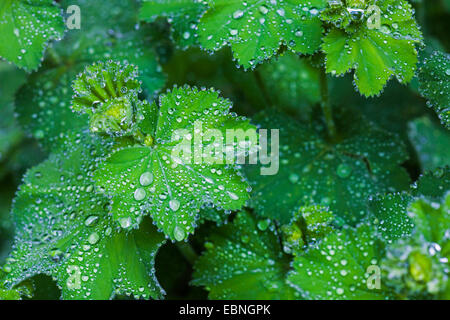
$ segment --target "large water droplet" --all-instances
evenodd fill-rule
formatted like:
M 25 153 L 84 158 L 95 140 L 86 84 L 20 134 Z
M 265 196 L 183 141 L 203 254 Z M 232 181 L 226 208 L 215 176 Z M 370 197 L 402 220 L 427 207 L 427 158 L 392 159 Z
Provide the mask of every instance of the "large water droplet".
M 135 190 L 134 194 L 134 198 L 136 201 L 140 201 L 144 199 L 146 195 L 146 193 L 144 189 L 143 188 L 139 188 Z
M 98 242 L 100 238 L 97 232 L 93 232 L 93 233 L 89 235 L 88 240 L 89 243 L 93 245 L 97 243 Z
M 176 211 L 178 210 L 180 206 L 180 202 L 178 200 L 174 199 L 173 199 L 169 201 L 169 206 L 172 211 Z
M 181 228 L 178 226 L 177 225 L 174 229 L 173 235 L 176 240 L 178 241 L 182 241 L 185 237 L 185 231 Z
M 140 183 L 142 186 L 146 186 L 150 185 L 153 181 L 153 174 L 149 172 L 144 172 L 140 177 Z
M 91 226 L 98 220 L 98 216 L 92 215 L 88 217 L 87 217 L 85 221 L 85 225 L 87 226 Z
M 124 228 L 129 228 L 131 225 L 131 218 L 129 217 L 125 218 L 121 218 L 119 221 L 121 227 Z

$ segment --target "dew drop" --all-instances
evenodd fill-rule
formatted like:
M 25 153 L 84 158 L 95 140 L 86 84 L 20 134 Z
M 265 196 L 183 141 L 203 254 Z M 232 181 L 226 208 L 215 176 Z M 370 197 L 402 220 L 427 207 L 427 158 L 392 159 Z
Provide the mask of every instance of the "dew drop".
M 100 238 L 97 232 L 94 232 L 90 234 L 88 238 L 88 242 L 93 245 L 97 243 L 98 242 Z
M 146 186 L 150 185 L 153 181 L 153 174 L 149 172 L 144 172 L 140 177 L 140 183 L 142 186 Z
M 338 167 L 336 172 L 339 177 L 342 178 L 346 178 L 350 176 L 352 171 L 352 169 L 349 165 L 345 164 L 340 164 Z
M 176 240 L 178 241 L 182 241 L 185 237 L 185 231 L 181 228 L 178 226 L 177 225 L 174 229 L 173 235 Z
M 176 211 L 178 210 L 180 206 L 180 202 L 178 200 L 174 199 L 173 199 L 169 201 L 169 206 L 172 211 Z
M 144 189 L 143 188 L 139 188 L 135 190 L 134 194 L 134 198 L 136 201 L 140 201 L 144 199 L 146 195 L 146 193 Z

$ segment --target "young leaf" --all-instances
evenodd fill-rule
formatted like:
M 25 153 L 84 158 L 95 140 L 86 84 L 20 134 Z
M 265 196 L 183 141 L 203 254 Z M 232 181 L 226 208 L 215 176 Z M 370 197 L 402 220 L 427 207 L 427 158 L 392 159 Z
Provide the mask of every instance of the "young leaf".
M 207 8 L 206 3 L 208 1 L 200 0 L 144 0 L 139 15 L 140 19 L 147 22 L 154 22 L 159 17 L 165 17 L 170 22 L 172 30 L 172 37 L 175 43 L 184 49 L 197 44 L 198 40 L 197 27 L 201 16 Z
M 0 57 L 12 62 L 18 66 L 27 70 L 35 70 L 40 66 L 44 50 L 50 40 L 58 40 L 62 37 L 64 30 L 64 24 L 60 10 L 53 0 L 4 0 L 0 5 Z
M 118 136 L 128 135 L 132 134 L 136 127 L 144 118 L 145 108 L 149 108 L 148 103 L 142 102 L 138 99 L 138 93 L 141 92 L 141 85 L 137 78 L 139 73 L 137 66 L 110 61 L 106 63 L 99 62 L 87 67 L 83 73 L 79 74 L 72 84 L 75 93 L 72 102 L 72 108 L 76 111 L 90 115 L 90 128 L 91 132 L 98 132 Z
M 419 69 L 419 79 L 420 85 L 419 90 L 422 96 L 428 100 L 428 105 L 434 109 L 438 115 L 443 125 L 448 129 L 450 129 L 450 55 L 442 52 L 436 51 L 432 55 L 425 58 Z
M 370 267 L 379 263 L 383 253 L 382 247 L 370 226 L 362 225 L 355 229 L 347 228 L 327 236 L 316 245 L 311 247 L 303 254 L 297 255 L 292 263 L 293 270 L 288 274 L 288 282 L 293 287 L 306 299 L 333 300 L 361 300 L 372 299 L 376 300 L 389 298 L 390 294 L 382 281 L 379 288 L 376 287 L 376 281 L 372 282 L 370 278 L 371 272 Z
M 261 215 L 279 220 L 283 223 L 288 223 L 293 215 L 302 205 L 315 204 L 329 207 L 339 221 L 353 224 L 361 220 L 366 212 L 366 201 L 370 195 L 391 190 L 400 190 L 407 189 L 409 185 L 409 178 L 405 170 L 399 165 L 407 159 L 406 149 L 398 138 L 379 129 L 359 116 L 346 111 L 337 115 L 335 120 L 338 128 L 342 128 L 338 141 L 329 141 L 319 123 L 307 124 L 299 123 L 285 116 L 271 112 L 262 114 L 255 120 L 264 128 L 274 128 L 279 129 L 280 150 L 279 171 L 276 175 L 261 175 L 258 166 L 246 166 L 246 172 L 253 188 L 251 204 Z
M 93 34 L 78 33 L 69 37 L 57 45 L 52 52 L 53 56 L 49 59 L 54 59 L 56 63 L 46 65 L 38 72 L 29 77 L 28 82 L 21 88 L 16 97 L 16 109 L 19 115 L 19 121 L 28 133 L 36 138 L 49 150 L 59 143 L 60 135 L 70 131 L 80 131 L 88 126 L 88 120 L 86 116 L 74 114 L 69 106 L 74 93 L 71 84 L 76 75 L 82 71 L 86 65 L 98 61 L 113 59 L 132 63 L 139 67 L 144 89 L 151 95 L 158 91 L 164 86 L 165 80 L 152 49 L 146 46 L 143 39 L 139 39 L 138 34 L 132 33 L 118 37 L 109 35 L 106 30 L 97 31 Z
M 74 137 L 66 137 L 64 145 L 46 161 L 28 172 L 15 200 L 13 211 L 17 234 L 14 249 L 4 268 L 7 272 L 5 284 L 8 289 L 35 274 L 47 274 L 55 278 L 62 291 L 62 299 L 108 299 L 117 294 L 124 294 L 147 298 L 161 298 L 163 291 L 156 279 L 154 272 L 154 258 L 159 247 L 163 242 L 163 236 L 148 222 L 142 223 L 141 229 L 128 233 L 118 228 L 106 210 L 108 203 L 106 197 L 94 193 L 92 173 L 104 152 L 109 149 L 109 144 L 89 137 L 84 138 Z
M 205 244 L 207 249 L 195 264 L 192 285 L 204 286 L 209 290 L 209 299 L 244 299 L 267 300 L 290 299 L 296 298 L 295 292 L 286 283 L 285 277 L 289 262 L 288 258 L 283 254 L 276 234 L 269 230 L 266 220 L 258 221 L 250 214 L 246 212 L 239 212 L 235 218 L 232 224 L 223 226 L 217 235 L 212 233 L 210 241 Z
M 378 95 L 382 90 L 389 79 L 394 75 L 401 83 L 407 83 L 413 78 L 417 61 L 417 52 L 414 44 L 421 43 L 422 35 L 413 17 L 413 10 L 410 4 L 405 0 L 371 0 L 352 3 L 356 6 L 347 5 L 336 8 L 329 8 L 322 16 L 323 20 L 332 24 L 331 30 L 323 39 L 322 49 L 326 54 L 326 71 L 335 75 L 342 75 L 355 68 L 354 80 L 359 92 L 368 97 Z M 371 10 L 374 4 L 380 9 L 379 26 L 374 25 L 375 11 Z M 347 17 L 341 21 L 342 17 Z
M 450 150 L 448 147 L 450 144 L 450 133 L 439 125 L 434 123 L 427 117 L 423 117 L 409 123 L 409 137 L 417 153 L 421 164 L 422 170 L 433 170 L 439 167 L 444 167 L 450 165 Z
M 201 206 L 209 203 L 227 210 L 239 210 L 248 199 L 247 184 L 231 164 L 225 164 L 224 151 L 219 137 L 203 135 L 207 130 L 214 130 L 224 137 L 228 129 L 239 129 L 257 134 L 254 127 L 248 124 L 248 120 L 229 113 L 232 104 L 227 100 L 218 97 L 218 93 L 212 90 L 199 90 L 195 88 L 176 88 L 159 98 L 159 106 L 153 103 L 144 122 L 149 124 L 145 127 L 141 126 L 143 139 L 139 145 L 124 147 L 113 152 L 102 164 L 95 174 L 96 183 L 112 198 L 112 210 L 114 218 L 124 228 L 137 227 L 144 214 L 150 214 L 156 224 L 170 239 L 180 241 L 186 239 L 195 229 L 199 211 Z M 245 137 L 236 137 L 237 141 L 226 142 L 233 152 L 237 152 Z M 180 146 L 187 146 L 187 151 L 181 151 Z
M 312 243 L 322 238 L 333 231 L 333 228 L 331 224 L 334 217 L 332 213 L 325 208 L 320 206 L 309 206 L 305 207 L 301 207 L 299 211 L 294 216 L 290 224 L 284 225 L 281 228 L 283 235 L 283 251 L 289 254 L 300 252 Z
M 325 6 L 325 0 L 285 0 L 276 2 L 268 0 L 231 1 L 227 0 L 210 0 L 210 8 L 201 18 L 199 26 L 199 42 L 204 49 L 216 51 L 226 45 L 230 45 L 238 63 L 246 69 L 253 67 L 276 54 L 282 44 L 290 50 L 297 53 L 310 54 L 318 50 L 321 42 L 322 30 L 319 13 Z

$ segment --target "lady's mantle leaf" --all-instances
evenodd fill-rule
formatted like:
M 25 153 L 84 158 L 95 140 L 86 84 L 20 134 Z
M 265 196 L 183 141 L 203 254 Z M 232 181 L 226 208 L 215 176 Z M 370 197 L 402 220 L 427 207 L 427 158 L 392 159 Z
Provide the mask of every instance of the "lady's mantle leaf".
M 375 270 L 369 268 L 379 262 L 383 252 L 374 233 L 368 225 L 363 225 L 355 229 L 347 228 L 327 236 L 318 244 L 307 249 L 305 253 L 295 257 L 292 266 L 294 270 L 289 273 L 288 278 L 289 284 L 300 292 L 305 299 L 324 299 L 349 300 L 374 299 L 386 299 L 389 295 L 381 281 L 381 287 L 377 288 L 376 283 L 369 278 Z
M 342 75 L 355 68 L 354 80 L 361 94 L 368 96 L 373 96 L 379 94 L 389 79 L 394 75 L 401 83 L 407 83 L 413 78 L 417 61 L 417 52 L 414 45 L 421 42 L 422 36 L 413 17 L 413 10 L 410 4 L 404 0 L 383 0 L 379 1 L 371 0 L 362 2 L 361 8 L 341 8 L 345 14 L 352 10 L 360 10 L 361 14 L 354 17 L 352 22 L 342 23 L 340 28 L 335 26 L 336 20 L 325 13 L 322 18 L 326 21 L 334 24 L 329 33 L 325 36 L 322 48 L 327 55 L 326 66 L 327 72 L 337 75 Z M 380 8 L 380 28 L 373 28 L 367 20 L 371 17 L 366 10 L 374 4 Z
M 308 206 L 302 207 L 296 212 L 290 224 L 284 225 L 281 228 L 283 239 L 283 251 L 289 254 L 296 254 L 304 250 L 307 246 L 328 234 L 334 230 L 332 224 L 333 218 L 333 214 L 325 208 L 320 206 Z
M 387 248 L 386 258 L 382 262 L 382 268 L 386 278 L 390 280 L 386 283 L 401 297 L 406 297 L 412 299 L 450 299 L 449 267 L 450 251 L 450 193 L 446 194 L 440 202 L 430 201 L 422 198 L 412 202 L 407 211 L 408 217 L 413 223 L 415 227 L 412 233 L 411 237 L 398 240 Z
M 419 88 L 421 95 L 428 99 L 428 105 L 436 111 L 443 125 L 450 129 L 450 55 L 448 54 L 436 51 L 429 57 L 424 60 L 419 69 L 419 76 L 420 86 Z
M 210 129 L 218 130 L 224 137 L 227 129 L 241 129 L 256 133 L 255 128 L 244 119 L 229 113 L 231 103 L 227 100 L 218 97 L 218 93 L 211 90 L 199 90 L 185 87 L 175 89 L 159 98 L 159 107 L 153 103 L 146 118 L 141 126 L 145 144 L 122 148 L 111 154 L 100 167 L 95 176 L 96 183 L 112 198 L 112 210 L 114 218 L 124 228 L 136 227 L 144 214 L 150 214 L 156 224 L 171 239 L 181 241 L 194 231 L 201 206 L 210 203 L 227 210 L 236 210 L 241 208 L 248 198 L 247 184 L 232 165 L 225 164 L 224 149 L 218 152 L 217 146 L 222 146 L 224 142 L 206 136 L 205 132 Z M 243 141 L 240 137 L 227 147 L 238 153 Z M 179 152 L 181 144 L 187 145 L 190 153 Z M 204 156 L 210 157 L 209 161 Z
M 370 219 L 372 224 L 376 227 L 380 239 L 388 243 L 391 243 L 396 240 L 409 237 L 411 234 L 416 224 L 408 214 L 409 205 L 416 200 L 414 199 L 421 198 L 431 199 L 438 202 L 450 188 L 450 171 L 448 167 L 444 169 L 440 168 L 433 173 L 429 172 L 423 176 L 411 187 L 410 192 L 406 192 L 393 194 L 380 195 L 373 198 L 369 201 Z
M 282 251 L 278 238 L 272 231 L 268 230 L 267 220 L 258 221 L 251 215 L 240 211 L 231 225 L 226 225 L 220 229 L 219 234 L 211 234 L 211 241 L 205 244 L 207 249 L 195 264 L 192 284 L 206 287 L 209 291 L 209 299 L 255 299 L 259 300 L 292 299 L 296 297 L 295 293 L 285 282 L 286 273 L 289 267 L 289 261 Z
M 433 170 L 439 167 L 444 167 L 450 165 L 450 148 L 448 147 L 450 144 L 450 132 L 438 124 L 433 122 L 428 117 L 424 117 L 415 120 L 409 123 L 409 130 L 408 135 L 416 151 L 421 164 L 422 170 Z
M 53 276 L 62 290 L 62 299 L 108 299 L 117 294 L 125 294 L 148 298 L 160 298 L 164 292 L 155 278 L 154 267 L 154 257 L 159 247 L 163 242 L 163 238 L 150 223 L 143 223 L 140 229 L 129 233 L 117 228 L 111 217 L 105 209 L 108 203 L 105 197 L 94 193 L 92 174 L 99 157 L 105 152 L 105 143 L 94 139 L 90 142 L 83 139 L 67 137 L 60 151 L 51 155 L 48 160 L 28 172 L 15 200 L 13 211 L 17 234 L 13 252 L 4 268 L 7 272 L 5 285 L 10 288 L 25 279 L 37 274 L 43 273 Z
M 299 58 L 297 54 L 288 53 L 269 63 L 264 64 L 258 69 L 261 73 L 262 78 L 267 88 L 270 88 L 271 102 L 278 107 L 283 108 L 287 108 L 301 110 L 300 114 L 306 119 L 311 112 L 311 107 L 320 101 L 320 93 L 319 74 L 320 70 L 312 66 L 307 58 Z
M 18 66 L 27 70 L 34 70 L 38 68 L 41 62 L 43 56 L 43 52 L 48 42 L 52 40 L 58 40 L 62 37 L 64 29 L 64 25 L 60 10 L 55 4 L 53 0 L 2 0 L 0 4 L 0 57 L 12 62 Z
M 160 90 L 164 84 L 165 79 L 156 60 L 156 56 L 152 49 L 145 47 L 143 41 L 138 39 L 132 34 L 115 39 L 101 32 L 97 35 L 91 35 L 91 38 L 83 36 L 66 39 L 54 48 L 60 64 L 46 66 L 37 73 L 32 75 L 16 96 L 16 106 L 20 122 L 29 134 L 33 135 L 47 147 L 53 147 L 59 139 L 61 133 L 69 131 L 77 131 L 88 126 L 87 117 L 75 114 L 70 107 L 70 102 L 74 93 L 71 87 L 71 82 L 80 71 L 88 64 L 96 61 L 114 59 L 118 61 L 127 61 L 138 66 L 143 80 L 143 86 L 151 95 Z M 72 61 L 72 65 L 68 66 L 62 61 Z
M 236 61 L 246 69 L 253 67 L 265 60 L 271 58 L 278 50 L 282 44 L 286 45 L 290 50 L 297 53 L 310 54 L 318 50 L 321 42 L 322 30 L 321 22 L 318 16 L 321 9 L 325 8 L 325 0 L 280 0 L 276 1 L 268 0 L 251 0 L 247 1 L 233 0 L 210 0 L 210 9 L 202 16 L 199 26 L 199 41 L 204 49 L 217 51 L 225 45 L 231 45 Z
M 163 17 L 167 18 L 171 25 L 172 29 L 172 35 L 174 42 L 184 48 L 197 44 L 198 35 L 197 32 L 197 26 L 201 16 L 207 8 L 204 0 L 144 0 L 140 12 L 140 19 L 147 22 L 154 22 L 159 17 Z
M 24 297 L 31 298 L 33 295 L 34 288 L 33 283 L 29 280 L 24 281 L 13 288 L 11 289 L 5 289 L 3 286 L 3 281 L 2 281 L 6 274 L 6 272 L 0 270 L 0 301 L 3 300 L 21 300 L 23 296 Z
M 317 122 L 313 125 L 298 123 L 291 119 L 272 113 L 259 115 L 261 127 L 279 129 L 280 152 L 279 171 L 276 175 L 260 175 L 259 169 L 254 166 L 246 166 L 246 172 L 253 188 L 251 203 L 262 215 L 279 220 L 283 223 L 288 223 L 295 212 L 302 206 L 310 204 L 328 206 L 338 219 L 351 223 L 359 222 L 366 212 L 366 201 L 370 195 L 391 190 L 400 190 L 407 189 L 409 185 L 409 178 L 405 170 L 399 165 L 407 159 L 406 149 L 398 138 L 379 129 L 359 116 L 347 112 L 336 117 L 337 128 L 341 128 L 340 137 L 336 142 L 330 142 Z

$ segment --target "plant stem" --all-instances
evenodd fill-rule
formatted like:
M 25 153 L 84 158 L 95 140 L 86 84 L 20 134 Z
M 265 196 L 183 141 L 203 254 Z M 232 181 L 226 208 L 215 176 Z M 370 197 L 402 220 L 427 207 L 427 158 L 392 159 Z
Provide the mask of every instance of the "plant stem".
M 192 265 L 194 265 L 195 261 L 198 259 L 198 255 L 197 254 L 190 244 L 186 242 L 177 242 L 176 245 L 178 249 L 185 259 Z
M 330 137 L 335 137 L 336 133 L 335 123 L 334 122 L 332 114 L 332 111 L 329 98 L 328 84 L 325 70 L 321 70 L 320 75 L 320 83 L 321 101 L 321 105 Z

